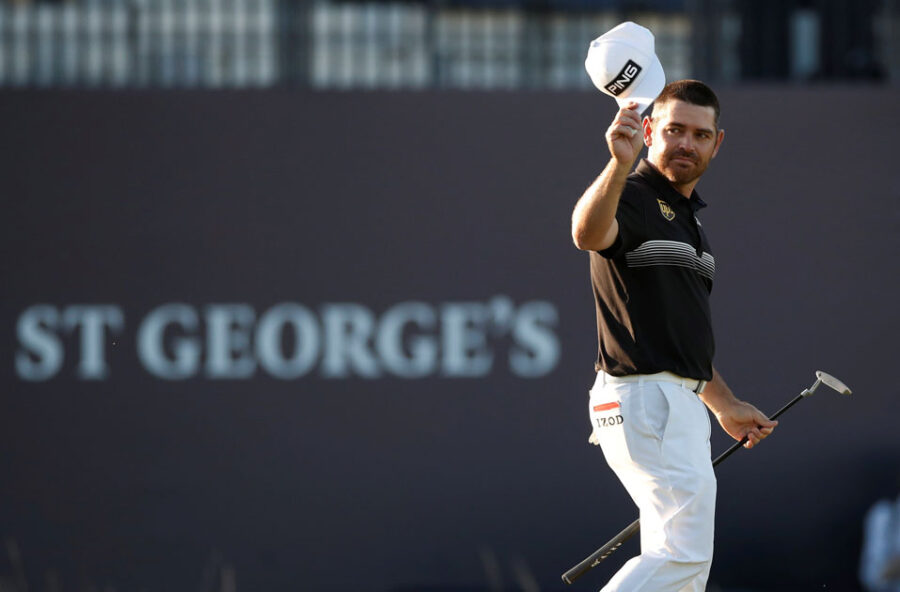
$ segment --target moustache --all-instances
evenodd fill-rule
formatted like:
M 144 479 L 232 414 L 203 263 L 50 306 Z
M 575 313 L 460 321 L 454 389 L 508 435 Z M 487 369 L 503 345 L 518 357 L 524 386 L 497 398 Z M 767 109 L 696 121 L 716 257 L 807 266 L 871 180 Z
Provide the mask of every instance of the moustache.
M 677 150 L 672 154 L 672 158 L 686 158 L 690 160 L 697 160 L 697 154 L 693 152 L 687 152 L 683 150 Z
M 694 153 L 688 152 L 681 150 L 677 150 L 670 156 L 670 160 L 676 158 L 685 158 L 690 160 L 694 162 L 698 162 L 698 156 Z

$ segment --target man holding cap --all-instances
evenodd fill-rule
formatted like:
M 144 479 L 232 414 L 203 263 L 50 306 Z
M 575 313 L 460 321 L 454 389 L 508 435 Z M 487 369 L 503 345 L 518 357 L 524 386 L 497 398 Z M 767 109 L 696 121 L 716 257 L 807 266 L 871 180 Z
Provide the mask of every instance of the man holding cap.
M 711 463 L 709 409 L 727 433 L 738 440 L 748 436 L 748 449 L 770 434 L 776 425 L 754 406 L 737 399 L 713 366 L 714 343 L 708 299 L 715 273 L 715 260 L 697 214 L 705 205 L 694 188 L 723 143 L 724 131 L 719 128 L 719 100 L 708 86 L 696 80 L 675 81 L 664 87 L 664 76 L 654 53 L 652 33 L 632 23 L 625 23 L 593 42 L 586 65 L 597 87 L 618 100 L 620 108 L 605 136 L 611 160 L 578 201 L 572 218 L 572 236 L 577 248 L 590 252 L 591 279 L 595 298 L 599 343 L 596 381 L 590 393 L 591 441 L 601 445 L 606 459 L 641 511 L 641 554 L 627 562 L 603 591 L 704 591 L 712 559 L 716 482 Z M 648 147 L 648 156 L 630 173 L 644 144 Z M 656 98 L 651 115 L 641 120 L 640 113 Z

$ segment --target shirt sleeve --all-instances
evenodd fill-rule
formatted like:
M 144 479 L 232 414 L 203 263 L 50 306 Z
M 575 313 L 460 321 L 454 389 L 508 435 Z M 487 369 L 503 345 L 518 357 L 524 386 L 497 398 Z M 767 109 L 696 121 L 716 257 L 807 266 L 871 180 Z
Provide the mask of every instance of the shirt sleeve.
M 598 253 L 605 258 L 610 259 L 621 257 L 627 252 L 634 250 L 645 240 L 645 216 L 638 190 L 631 183 L 627 183 L 620 198 L 618 208 L 615 216 L 618 223 L 618 233 L 612 245 Z

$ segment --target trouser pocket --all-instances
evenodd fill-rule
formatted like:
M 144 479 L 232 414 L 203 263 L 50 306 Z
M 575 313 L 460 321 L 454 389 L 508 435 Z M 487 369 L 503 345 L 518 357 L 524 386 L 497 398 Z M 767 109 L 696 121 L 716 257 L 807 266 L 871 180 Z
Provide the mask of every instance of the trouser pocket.
M 591 424 L 608 464 L 614 469 L 635 463 L 653 462 L 652 458 L 658 455 L 665 434 L 669 413 L 669 405 L 664 394 L 656 384 L 618 383 L 598 386 L 591 390 L 589 412 Z

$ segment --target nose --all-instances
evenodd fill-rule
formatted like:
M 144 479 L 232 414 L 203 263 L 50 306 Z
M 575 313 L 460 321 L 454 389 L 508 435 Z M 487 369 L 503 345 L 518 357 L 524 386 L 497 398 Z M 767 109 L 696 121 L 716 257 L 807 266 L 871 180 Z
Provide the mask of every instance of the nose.
M 693 144 L 693 140 L 690 134 L 682 134 L 679 140 L 678 147 L 685 151 L 693 153 L 694 151 Z

